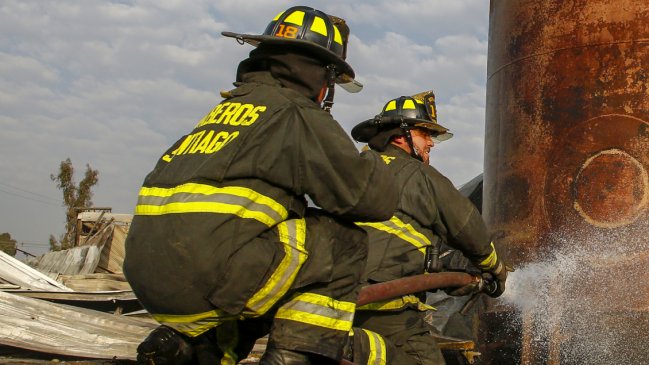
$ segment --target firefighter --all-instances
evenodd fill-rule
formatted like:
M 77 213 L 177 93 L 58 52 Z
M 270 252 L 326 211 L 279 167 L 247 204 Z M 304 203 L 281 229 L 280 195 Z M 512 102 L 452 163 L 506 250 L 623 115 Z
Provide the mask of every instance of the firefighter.
M 143 182 L 126 244 L 124 271 L 133 291 L 146 310 L 161 324 L 138 346 L 138 362 L 161 364 L 210 363 L 234 364 L 248 355 L 256 339 L 269 333 L 269 341 L 260 364 L 321 364 L 338 362 L 351 327 L 367 249 L 367 234 L 352 223 L 359 220 L 381 221 L 390 217 L 397 204 L 398 193 L 386 167 L 377 155 L 360 156 L 350 138 L 328 112 L 332 104 L 335 83 L 356 92 L 363 86 L 354 80 L 354 70 L 345 60 L 348 29 L 343 20 L 306 6 L 290 7 L 272 20 L 262 35 L 221 33 L 255 47 L 238 67 L 234 89 L 221 93 L 223 100 L 165 152 Z M 306 195 L 320 208 L 308 207 Z
M 495 298 L 504 292 L 507 270 L 488 234 L 485 224 L 475 206 L 456 189 L 449 180 L 429 164 L 429 153 L 435 141 L 448 140 L 452 135 L 448 129 L 438 124 L 433 91 L 429 91 L 412 96 L 402 96 L 387 102 L 380 114 L 355 126 L 350 133 L 356 141 L 368 143 L 369 149 L 362 154 L 378 156 L 393 173 L 393 178 L 401 188 L 398 208 L 390 219 L 382 222 L 357 223 L 368 232 L 370 244 L 365 275 L 369 284 L 388 281 L 407 276 L 440 271 L 439 248 L 442 242 L 461 251 L 478 267 L 495 280 L 498 289 L 492 294 Z M 432 327 L 424 321 L 425 310 L 431 309 L 420 295 L 413 294 L 382 302 L 368 304 L 358 308 L 354 322 L 352 357 L 357 364 L 371 364 L 378 358 L 387 359 L 387 363 L 402 364 L 445 364 L 444 357 L 431 334 Z M 467 294 L 476 288 L 466 287 L 451 293 L 457 295 Z

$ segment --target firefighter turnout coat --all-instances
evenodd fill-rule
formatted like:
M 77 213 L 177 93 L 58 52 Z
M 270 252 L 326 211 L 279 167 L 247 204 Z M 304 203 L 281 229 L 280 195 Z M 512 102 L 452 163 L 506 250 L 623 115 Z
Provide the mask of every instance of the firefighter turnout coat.
M 369 283 L 383 282 L 426 272 L 427 250 L 439 246 L 442 241 L 459 250 L 475 262 L 482 260 L 493 252 L 485 224 L 475 206 L 454 187 L 451 182 L 434 168 L 414 158 L 402 149 L 389 144 L 383 153 L 369 150 L 363 154 L 379 156 L 392 172 L 400 190 L 398 208 L 390 219 L 382 222 L 370 222 L 356 223 L 368 232 L 369 248 L 365 276 Z M 372 364 L 384 357 L 390 362 L 408 365 L 423 365 L 444 364 L 444 358 L 431 332 L 431 326 L 424 321 L 424 310 L 433 309 L 420 300 L 420 295 L 407 295 L 399 298 L 368 304 L 359 308 L 354 319 L 354 361 L 359 364 Z
M 426 248 L 439 246 L 442 241 L 462 252 L 474 262 L 488 256 L 493 251 L 485 223 L 475 206 L 454 187 L 451 182 L 433 167 L 423 163 L 396 146 L 388 145 L 384 152 L 368 151 L 363 154 L 379 156 L 393 173 L 394 177 L 400 189 L 398 208 L 390 219 L 383 222 L 370 222 L 356 223 L 368 231 L 370 244 L 366 270 L 368 281 L 373 282 L 382 282 L 425 273 Z M 370 309 L 398 309 L 409 304 L 418 306 L 418 299 L 413 296 L 409 296 L 387 303 L 373 303 L 363 308 Z
M 224 100 L 198 122 L 193 130 L 170 147 L 147 176 L 140 191 L 133 221 L 127 238 L 124 271 L 137 297 L 156 320 L 190 336 L 197 336 L 229 320 L 259 317 L 274 308 L 274 317 L 303 326 L 290 332 L 304 343 L 292 349 L 316 352 L 331 357 L 338 356 L 339 344 L 321 342 L 301 335 L 315 328 L 346 334 L 350 329 L 366 251 L 366 234 L 348 221 L 381 221 L 390 217 L 396 206 L 397 191 L 381 158 L 376 155 L 361 155 L 338 123 L 315 103 L 292 89 L 284 88 L 267 72 L 250 72 L 231 91 L 222 93 Z M 323 282 L 320 290 L 306 292 L 294 289 Z M 307 209 L 306 194 L 321 210 Z

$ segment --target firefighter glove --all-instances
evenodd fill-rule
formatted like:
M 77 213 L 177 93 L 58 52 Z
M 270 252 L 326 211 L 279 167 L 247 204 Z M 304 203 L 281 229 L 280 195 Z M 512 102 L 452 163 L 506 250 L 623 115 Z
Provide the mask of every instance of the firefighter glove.
M 499 257 L 494 246 L 492 241 L 491 246 L 492 250 L 490 254 L 476 265 L 483 271 L 483 277 L 486 282 L 485 291 L 488 295 L 495 298 L 501 296 L 505 290 L 505 284 L 507 279 L 508 273 L 513 270 L 505 264 L 503 260 Z
M 471 262 L 461 251 L 453 249 L 448 249 L 440 254 L 440 257 L 443 268 L 443 270 L 447 271 L 466 272 L 472 274 L 480 274 L 482 270 L 478 270 Z

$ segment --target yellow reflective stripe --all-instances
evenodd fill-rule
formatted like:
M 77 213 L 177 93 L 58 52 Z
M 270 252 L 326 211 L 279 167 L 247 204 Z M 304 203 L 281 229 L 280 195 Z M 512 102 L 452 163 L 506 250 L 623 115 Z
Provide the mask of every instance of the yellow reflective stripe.
M 239 359 L 235 351 L 236 346 L 239 342 L 239 334 L 237 321 L 228 321 L 216 329 L 216 343 L 218 347 L 223 353 L 220 363 L 220 365 L 236 365 Z
M 377 333 L 364 329 L 362 329 L 368 337 L 369 341 L 369 354 L 367 362 L 367 365 L 385 365 L 386 363 L 387 353 L 385 343 L 381 335 Z
M 353 314 L 355 312 L 356 304 L 352 302 L 339 301 L 327 296 L 319 294 L 311 293 L 300 293 L 293 297 L 292 301 L 299 301 L 330 308 L 339 311 L 347 312 Z
M 342 36 L 337 26 L 334 25 L 334 42 L 335 42 L 341 45 L 343 44 L 342 37 Z
M 394 299 L 373 303 L 371 303 L 358 307 L 357 310 L 377 310 L 382 311 L 396 310 L 401 309 L 411 304 L 417 305 L 417 309 L 421 311 L 430 310 L 435 309 L 433 307 L 421 302 L 416 296 L 412 295 L 407 295 Z
M 303 25 L 303 22 L 305 14 L 303 11 L 294 11 L 294 12 L 287 16 L 284 20 L 284 22 L 289 23 L 291 23 L 299 26 Z
M 389 221 L 379 222 L 369 222 L 355 223 L 359 226 L 368 226 L 385 232 L 394 235 L 416 247 L 421 253 L 425 255 L 427 246 L 431 245 L 431 241 L 424 235 L 416 231 L 412 225 L 405 223 L 395 216 L 393 216 Z
M 236 365 L 239 361 L 239 357 L 235 351 L 235 349 L 239 343 L 239 329 L 236 321 L 228 321 L 216 328 L 216 344 L 223 353 L 223 357 L 221 359 L 220 365 Z
M 236 365 L 238 362 L 238 357 L 235 352 L 233 348 L 228 348 L 222 352 L 224 352 L 224 354 L 222 358 L 221 357 L 220 365 Z
M 347 332 L 352 328 L 352 322 L 356 305 L 352 302 L 338 301 L 326 296 L 312 293 L 302 293 L 296 295 L 288 302 L 280 307 L 274 318 L 296 321 L 309 325 L 311 325 Z
M 494 268 L 496 266 L 498 258 L 497 255 L 493 242 L 491 242 L 490 246 L 491 244 L 492 251 L 486 259 L 479 263 L 480 268 L 484 270 L 490 270 Z
M 172 188 L 146 187 L 142 187 L 139 193 L 140 197 L 148 196 L 155 197 L 171 197 L 174 195 L 182 193 L 193 194 L 197 194 L 207 196 L 222 194 L 236 196 L 241 198 L 248 199 L 258 204 L 267 206 L 279 215 L 284 217 L 288 216 L 287 209 L 273 199 L 263 195 L 250 188 L 235 186 L 216 187 L 211 185 L 194 183 L 186 183 Z
M 310 28 L 311 31 L 318 33 L 326 37 L 327 35 L 327 28 L 324 19 L 321 18 L 316 16 L 313 20 L 312 24 Z
M 194 337 L 203 333 L 214 327 L 218 326 L 226 320 L 236 318 L 235 316 L 231 316 L 220 310 L 215 310 L 196 314 L 184 315 L 158 314 L 151 314 L 152 318 L 158 322 L 189 336 Z
M 390 100 L 386 106 L 385 105 L 384 111 L 386 111 L 386 112 L 391 110 L 395 110 L 396 108 L 396 100 Z
M 168 204 L 163 207 L 158 207 L 142 205 L 138 206 L 136 210 L 136 215 L 160 215 L 178 213 L 225 213 L 236 215 L 242 218 L 250 219 L 254 219 L 269 227 L 277 223 L 276 221 L 263 213 L 246 210 L 241 207 L 218 203 L 171 203 L 173 204 Z
M 416 109 L 414 102 L 413 103 L 412 99 L 406 99 L 403 104 L 402 107 L 404 109 Z
M 305 248 L 306 234 L 306 221 L 303 219 L 295 219 L 283 222 L 277 225 L 280 240 L 284 245 L 285 255 L 281 262 L 263 287 L 247 302 L 246 307 L 251 310 L 253 315 L 261 315 L 265 313 L 286 293 L 293 282 L 299 270 L 307 258 L 308 255 Z
M 401 221 L 398 217 L 394 216 L 389 220 L 399 227 L 405 229 L 413 236 L 419 240 L 419 242 L 423 242 L 423 246 L 426 246 L 431 245 L 431 242 L 426 236 L 419 232 L 415 230 L 413 226 L 411 224 L 407 224 L 402 221 Z M 425 253 L 425 247 L 423 252 Z
M 243 218 L 254 219 L 270 227 L 288 218 L 288 210 L 273 199 L 248 188 L 236 186 L 216 187 L 209 185 L 193 183 L 187 183 L 171 188 L 147 187 L 141 188 L 138 199 L 138 203 L 135 210 L 135 215 L 156 215 L 190 213 L 210 213 L 233 214 Z
M 330 329 L 343 331 L 347 331 L 351 328 L 352 324 L 351 320 L 342 320 L 296 310 L 280 308 L 275 318 L 290 320 L 310 325 L 313 325 Z
M 272 21 L 277 21 L 282 14 L 283 16 L 284 11 L 283 11 L 278 14 L 277 15 Z

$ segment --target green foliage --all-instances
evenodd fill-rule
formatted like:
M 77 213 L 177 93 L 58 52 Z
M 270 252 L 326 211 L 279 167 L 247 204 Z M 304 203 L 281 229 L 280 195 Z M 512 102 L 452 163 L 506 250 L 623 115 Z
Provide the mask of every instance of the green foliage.
M 1 234 L 0 235 L 0 250 L 12 256 L 16 256 L 16 240 L 12 239 L 10 234 L 8 233 L 3 233 Z
M 62 191 L 64 204 L 66 208 L 66 233 L 61 236 L 58 241 L 53 235 L 50 235 L 50 248 L 55 251 L 72 247 L 75 242 L 76 230 L 77 208 L 87 208 L 92 207 L 92 189 L 98 182 L 98 170 L 93 170 L 87 163 L 84 177 L 78 185 L 74 182 L 74 168 L 70 159 L 70 157 L 61 162 L 58 175 L 51 174 L 49 178 L 57 183 L 57 187 Z
M 50 251 L 60 251 L 62 248 L 60 244 L 58 242 L 54 235 L 50 234 L 49 239 Z M 64 235 L 62 235 L 61 238 L 61 239 L 66 236 Z

